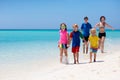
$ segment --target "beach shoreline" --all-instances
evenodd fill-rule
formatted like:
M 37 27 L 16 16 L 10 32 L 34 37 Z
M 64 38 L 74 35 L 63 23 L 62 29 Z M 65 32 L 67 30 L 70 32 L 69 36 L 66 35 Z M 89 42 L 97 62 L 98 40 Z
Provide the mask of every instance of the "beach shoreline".
M 80 59 L 80 64 L 74 64 L 72 63 L 72 59 L 70 61 L 70 64 L 66 65 L 67 64 L 61 64 L 59 63 L 59 59 L 51 59 L 47 60 L 42 63 L 40 61 L 36 61 L 20 64 L 16 64 L 6 65 L 6 67 L 4 67 L 5 65 L 2 67 L 0 67 L 0 80 L 80 80 L 78 79 L 87 80 L 119 80 L 120 68 L 120 58 L 119 49 L 115 48 L 116 53 L 113 50 L 103 54 L 102 53 L 98 53 L 97 60 L 97 62 L 93 63 L 89 63 L 89 57 L 88 59 L 89 54 L 87 54 L 85 59 Z M 72 58 L 72 54 L 70 55 L 68 55 Z M 86 55 L 84 54 L 83 54 L 84 56 Z

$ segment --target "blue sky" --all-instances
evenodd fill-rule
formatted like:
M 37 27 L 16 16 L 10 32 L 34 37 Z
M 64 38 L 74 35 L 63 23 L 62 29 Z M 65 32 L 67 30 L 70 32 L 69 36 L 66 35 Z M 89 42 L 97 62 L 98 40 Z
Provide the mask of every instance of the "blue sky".
M 120 28 L 120 4 L 119 6 L 120 0 L 0 0 L 0 29 L 55 29 L 59 28 L 60 23 L 65 22 L 68 26 L 68 28 L 72 28 L 71 26 L 75 23 L 77 23 L 80 27 L 83 22 L 84 22 L 83 18 L 84 16 L 88 16 L 89 17 L 89 21 L 92 25 L 93 27 L 98 21 L 99 23 L 99 17 L 103 15 L 106 16 L 107 20 L 105 21 L 107 22 L 115 28 Z

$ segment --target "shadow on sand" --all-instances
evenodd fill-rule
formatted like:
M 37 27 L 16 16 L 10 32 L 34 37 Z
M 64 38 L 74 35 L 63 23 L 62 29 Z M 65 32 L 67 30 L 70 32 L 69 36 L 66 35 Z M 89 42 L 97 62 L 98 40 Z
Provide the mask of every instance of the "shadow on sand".
M 105 62 L 103 60 L 99 60 L 95 62 L 92 63 L 100 63 Z M 78 64 L 77 65 L 82 64 L 89 64 L 89 62 L 81 62 Z M 70 64 L 65 64 L 68 65 L 75 65 L 74 63 L 68 63 Z

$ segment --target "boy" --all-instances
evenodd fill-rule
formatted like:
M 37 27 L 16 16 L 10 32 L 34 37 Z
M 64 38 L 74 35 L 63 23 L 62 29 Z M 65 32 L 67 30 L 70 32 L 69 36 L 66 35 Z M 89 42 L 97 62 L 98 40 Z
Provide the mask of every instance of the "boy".
M 91 34 L 89 38 L 90 46 L 90 63 L 92 63 L 92 54 L 94 54 L 94 62 L 96 62 L 96 55 L 97 51 L 99 48 L 99 39 L 97 35 L 96 34 L 96 30 L 95 29 L 91 29 Z
M 82 24 L 81 29 L 85 40 L 83 40 L 83 53 L 85 53 L 85 46 L 86 48 L 86 55 L 88 52 L 88 39 L 90 34 L 90 30 L 92 27 L 90 23 L 88 21 L 88 17 L 84 17 L 84 21 L 86 21 Z
M 73 25 L 73 30 L 70 34 L 70 43 L 72 39 L 72 51 L 74 59 L 74 64 L 79 63 L 79 55 L 80 41 L 80 37 L 83 39 L 82 33 L 79 31 L 78 30 L 78 25 L 76 24 Z

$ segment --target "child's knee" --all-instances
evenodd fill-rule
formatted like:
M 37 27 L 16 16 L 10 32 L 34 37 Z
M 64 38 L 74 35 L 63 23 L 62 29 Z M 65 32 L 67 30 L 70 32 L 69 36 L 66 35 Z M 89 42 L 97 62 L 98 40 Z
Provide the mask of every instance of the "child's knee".
M 60 53 L 60 56 L 63 56 L 63 53 Z
M 63 53 L 63 49 L 60 49 L 60 53 Z
M 66 58 L 68 55 L 66 52 L 65 54 Z

